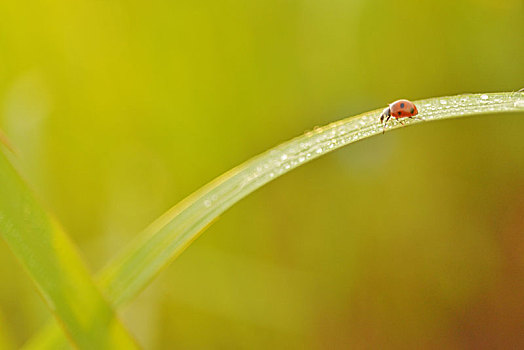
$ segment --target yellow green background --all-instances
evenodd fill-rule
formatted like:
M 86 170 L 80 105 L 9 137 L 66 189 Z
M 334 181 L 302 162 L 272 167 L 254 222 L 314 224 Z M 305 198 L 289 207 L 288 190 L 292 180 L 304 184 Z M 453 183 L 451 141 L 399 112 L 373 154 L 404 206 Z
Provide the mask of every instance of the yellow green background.
M 398 98 L 415 99 L 468 92 L 511 91 L 524 87 L 524 4 L 521 0 L 431 1 L 270 1 L 0 1 L 0 125 L 15 146 L 23 176 L 79 247 L 93 273 L 159 215 L 208 181 L 247 159 L 312 127 L 383 106 Z M 423 124 L 359 142 L 302 167 L 260 189 L 227 212 L 136 300 L 118 314 L 145 349 L 270 348 L 465 348 L 524 347 L 524 137 L 524 114 L 511 114 Z M 0 240 L 0 343 L 19 347 L 44 325 L 50 314 L 26 274 L 4 242 Z

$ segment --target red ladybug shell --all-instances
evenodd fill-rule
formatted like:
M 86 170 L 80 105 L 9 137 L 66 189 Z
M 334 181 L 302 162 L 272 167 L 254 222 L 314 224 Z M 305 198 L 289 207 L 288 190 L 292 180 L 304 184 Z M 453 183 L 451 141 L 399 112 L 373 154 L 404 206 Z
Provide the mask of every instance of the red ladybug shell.
M 416 107 L 411 101 L 407 100 L 397 100 L 389 105 L 390 113 L 391 116 L 397 118 L 410 117 L 414 116 L 418 114 L 418 111 Z

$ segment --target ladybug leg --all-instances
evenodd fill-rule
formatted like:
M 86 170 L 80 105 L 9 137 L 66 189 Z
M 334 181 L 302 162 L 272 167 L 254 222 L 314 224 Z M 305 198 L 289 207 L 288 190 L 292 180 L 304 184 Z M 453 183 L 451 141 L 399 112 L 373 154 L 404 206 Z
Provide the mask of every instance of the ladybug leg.
M 384 109 L 380 116 L 380 119 L 381 123 L 383 122 L 385 117 L 387 116 L 387 117 L 391 116 L 390 112 L 390 108 L 388 107 Z M 386 121 L 387 123 L 387 120 Z
M 384 122 L 384 125 L 383 132 L 384 134 L 387 124 L 387 123 L 391 116 L 390 107 L 388 107 L 384 109 L 380 116 L 380 122 L 382 123 Z M 384 120 L 384 118 L 385 119 L 385 123 Z
M 513 91 L 510 96 L 511 97 L 513 97 L 515 94 L 524 93 L 524 88 L 522 88 L 516 91 Z
M 391 117 L 391 115 L 388 115 L 385 121 L 383 131 L 383 135 L 385 132 L 385 128 L 386 130 L 387 123 Z
M 396 121 L 398 121 L 401 125 L 405 125 L 404 121 L 403 120 L 398 118 L 399 117 L 395 117 Z

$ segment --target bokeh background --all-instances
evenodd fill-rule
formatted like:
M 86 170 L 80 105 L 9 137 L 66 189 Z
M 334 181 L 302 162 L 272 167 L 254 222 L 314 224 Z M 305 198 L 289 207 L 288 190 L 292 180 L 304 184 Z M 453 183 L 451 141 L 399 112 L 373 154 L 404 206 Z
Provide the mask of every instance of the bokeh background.
M 0 125 L 18 151 L 19 166 L 36 193 L 73 237 L 93 273 L 156 217 L 210 180 L 251 157 L 312 127 L 380 107 L 398 98 L 415 99 L 468 92 L 511 91 L 524 87 L 524 2 L 520 0 L 389 0 L 116 1 L 21 1 L 0 1 Z M 524 114 L 486 116 L 418 125 L 359 142 L 306 165 L 264 187 L 229 210 L 131 304 L 118 312 L 145 349 L 390 348 L 524 348 Z M 31 337 L 51 316 L 5 243 L 0 241 L 0 338 L 15 349 Z

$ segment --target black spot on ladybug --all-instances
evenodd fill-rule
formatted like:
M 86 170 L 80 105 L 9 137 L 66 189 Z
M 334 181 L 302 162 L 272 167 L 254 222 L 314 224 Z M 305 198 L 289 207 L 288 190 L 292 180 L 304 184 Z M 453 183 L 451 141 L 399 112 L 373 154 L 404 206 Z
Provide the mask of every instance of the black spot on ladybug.
M 400 105 L 401 108 L 404 108 L 405 106 L 404 102 L 403 104 L 402 102 Z
M 401 116 L 402 112 L 400 111 L 399 110 L 398 115 Z
M 414 108 L 411 108 L 410 113 L 413 114 L 414 112 Z

